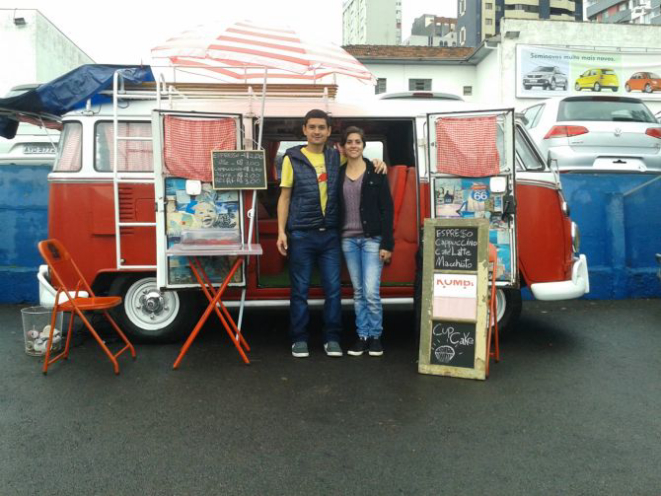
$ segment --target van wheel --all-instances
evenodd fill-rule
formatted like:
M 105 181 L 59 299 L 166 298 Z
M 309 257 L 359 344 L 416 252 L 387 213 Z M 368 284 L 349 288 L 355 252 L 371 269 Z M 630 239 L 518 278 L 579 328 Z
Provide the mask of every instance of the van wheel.
M 568 87 L 568 83 L 566 82 L 565 82 L 562 88 L 563 91 L 566 91 Z
M 575 85 L 575 91 L 579 92 L 581 91 L 581 87 L 577 82 Z
M 613 87 L 611 88 L 613 92 L 617 92 L 619 89 L 619 87 L 615 86 L 617 87 Z
M 652 88 L 650 84 L 649 83 L 645 85 L 644 91 L 647 93 L 652 93 Z
M 498 329 L 500 337 L 505 337 L 511 334 L 514 330 L 521 314 L 522 306 L 521 291 L 516 289 L 498 289 L 496 292 L 496 300 L 497 308 L 496 312 L 498 320 Z
M 599 83 L 595 83 L 593 88 L 595 92 L 599 92 L 601 91 L 601 87 Z
M 530 90 L 531 88 L 531 86 L 529 85 L 524 85 L 524 89 L 526 90 Z
M 191 292 L 159 291 L 155 277 L 140 275 L 118 277 L 112 283 L 109 291 L 110 295 L 121 296 L 123 300 L 121 305 L 113 309 L 112 314 L 119 326 L 131 340 L 141 343 L 169 343 L 179 341 L 192 330 L 198 312 Z
M 555 90 L 556 88 L 556 83 L 555 79 L 552 79 L 549 85 L 549 89 L 551 90 Z
M 631 92 L 631 88 L 629 84 L 625 84 L 625 88 L 626 92 Z

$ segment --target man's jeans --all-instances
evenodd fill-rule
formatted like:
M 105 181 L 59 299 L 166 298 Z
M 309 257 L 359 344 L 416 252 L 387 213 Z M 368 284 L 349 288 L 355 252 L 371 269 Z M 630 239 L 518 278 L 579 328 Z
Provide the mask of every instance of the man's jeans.
M 356 324 L 358 336 L 363 339 L 380 337 L 382 332 L 382 306 L 380 296 L 380 280 L 383 263 L 379 256 L 381 237 L 366 238 L 362 237 L 351 237 L 342 239 L 342 248 L 351 279 L 354 291 L 354 305 L 356 316 Z
M 292 342 L 309 341 L 308 325 L 309 321 L 308 296 L 310 281 L 314 263 L 318 265 L 325 297 L 323 316 L 324 320 L 324 342 L 334 341 L 339 342 L 342 328 L 341 313 L 341 285 L 340 280 L 341 260 L 340 241 L 338 231 L 334 229 L 326 230 L 294 230 L 289 235 L 289 269 L 291 285 L 290 312 L 291 327 L 290 331 Z

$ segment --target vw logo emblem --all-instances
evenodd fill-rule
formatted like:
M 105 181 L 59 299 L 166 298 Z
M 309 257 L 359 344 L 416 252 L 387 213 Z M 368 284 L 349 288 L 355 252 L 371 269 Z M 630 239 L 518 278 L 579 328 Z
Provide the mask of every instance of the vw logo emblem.
M 621 136 L 622 132 L 621 128 L 616 128 L 614 131 L 614 135 L 617 137 Z

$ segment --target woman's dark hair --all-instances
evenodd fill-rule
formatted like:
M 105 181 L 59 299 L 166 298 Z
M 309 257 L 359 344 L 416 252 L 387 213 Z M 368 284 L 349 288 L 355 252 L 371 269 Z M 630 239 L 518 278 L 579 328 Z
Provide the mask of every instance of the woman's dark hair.
M 331 127 L 331 120 L 328 114 L 322 110 L 318 109 L 312 109 L 305 115 L 304 120 L 304 126 L 308 125 L 307 124 L 309 119 L 315 118 L 324 119 L 326 122 L 327 126 Z
M 355 126 L 351 126 L 347 128 L 343 132 L 340 143 L 343 147 L 346 143 L 349 135 L 352 134 L 359 134 L 364 145 L 365 141 L 365 137 L 364 132 L 361 128 Z

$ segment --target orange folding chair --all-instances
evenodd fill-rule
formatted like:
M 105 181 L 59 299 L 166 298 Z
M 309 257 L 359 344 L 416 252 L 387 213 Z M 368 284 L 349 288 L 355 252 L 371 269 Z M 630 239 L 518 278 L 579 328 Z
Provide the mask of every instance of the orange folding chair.
M 135 360 L 136 355 L 135 349 L 109 314 L 108 309 L 121 305 L 121 296 L 97 297 L 92 290 L 68 252 L 57 239 L 48 239 L 39 243 L 38 248 L 40 253 L 50 268 L 51 281 L 57 289 L 51 320 L 50 333 L 47 345 L 43 369 L 43 373 L 47 374 L 49 366 L 59 360 L 68 358 L 75 316 L 79 317 L 112 363 L 115 373 L 119 375 L 119 366 L 116 358 L 128 349 Z M 125 344 L 123 348 L 114 354 L 110 351 L 83 313 L 90 310 L 102 311 L 105 316 Z M 64 351 L 53 358 L 50 355 L 56 319 L 58 312 L 70 312 L 71 316 Z M 78 297 L 80 291 L 86 291 L 89 297 Z M 72 281 L 76 286 L 66 286 Z M 62 298 L 61 302 L 60 294 L 66 295 L 66 299 Z M 74 287 L 73 291 L 69 291 L 69 287 Z
M 497 249 L 493 244 L 489 243 L 488 248 L 488 257 L 491 268 L 490 301 L 489 299 L 489 316 L 487 342 L 487 352 L 486 375 L 489 376 L 489 365 L 492 357 L 494 357 L 496 362 L 500 362 L 499 337 L 498 330 L 496 293 L 497 289 L 496 285 L 497 271 Z M 493 353 L 491 350 L 492 337 L 493 337 L 494 349 Z

